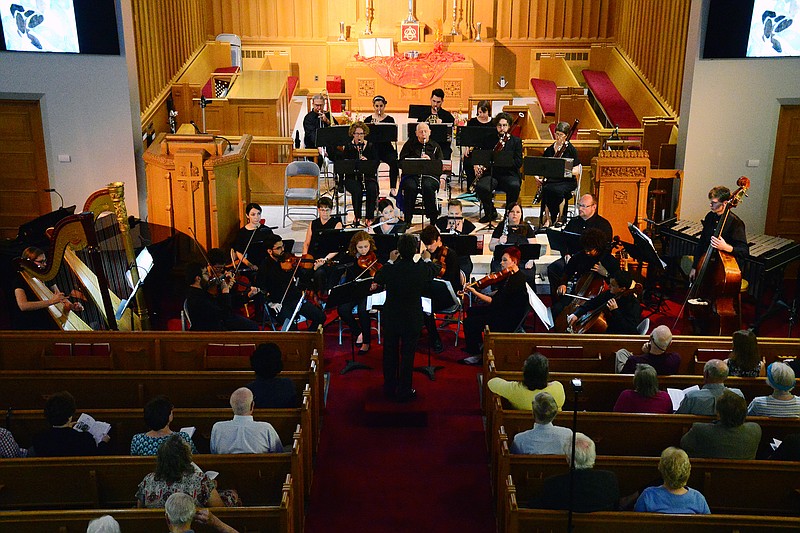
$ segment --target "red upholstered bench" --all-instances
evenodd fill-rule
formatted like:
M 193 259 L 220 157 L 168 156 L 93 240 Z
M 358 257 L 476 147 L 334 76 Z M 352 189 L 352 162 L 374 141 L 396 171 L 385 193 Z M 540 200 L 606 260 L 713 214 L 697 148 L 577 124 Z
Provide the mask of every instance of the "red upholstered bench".
M 288 98 L 291 99 L 297 86 L 299 82 L 299 77 L 295 76 L 288 76 L 287 80 L 287 84 Z
M 641 128 L 641 123 L 628 103 L 622 96 L 606 73 L 601 71 L 593 71 L 588 69 L 582 71 L 585 80 L 595 99 L 599 102 L 612 124 L 621 128 Z
M 201 94 L 206 98 L 216 98 L 215 83 L 216 78 L 227 82 L 230 86 L 230 77 L 221 77 L 212 75 L 202 89 Z M 223 67 L 217 68 L 214 72 L 214 74 L 229 74 L 231 75 L 239 72 L 239 67 L 235 66 L 228 67 Z
M 530 82 L 536 94 L 537 99 L 542 110 L 545 116 L 555 116 L 556 108 L 556 91 L 557 87 L 554 81 L 537 78 L 531 78 Z

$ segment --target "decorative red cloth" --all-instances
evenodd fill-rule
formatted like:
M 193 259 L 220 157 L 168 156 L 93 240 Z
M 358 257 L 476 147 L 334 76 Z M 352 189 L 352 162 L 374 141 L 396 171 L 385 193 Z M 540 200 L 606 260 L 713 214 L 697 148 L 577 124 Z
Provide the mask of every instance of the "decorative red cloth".
M 444 50 L 441 43 L 436 43 L 432 52 L 420 54 L 417 58 L 408 58 L 397 52 L 394 56 L 365 58 L 356 53 L 356 60 L 365 62 L 385 80 L 394 85 L 409 89 L 417 89 L 427 87 L 439 80 L 453 63 L 465 60 L 465 55 Z

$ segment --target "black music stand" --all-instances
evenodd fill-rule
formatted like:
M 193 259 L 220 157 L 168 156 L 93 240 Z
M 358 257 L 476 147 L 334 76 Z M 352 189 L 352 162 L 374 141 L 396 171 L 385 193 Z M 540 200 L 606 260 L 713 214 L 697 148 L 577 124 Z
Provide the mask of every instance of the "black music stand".
M 329 158 L 333 160 L 333 150 L 338 146 L 343 146 L 352 141 L 349 135 L 349 126 L 340 126 L 337 125 L 320 128 L 317 132 L 317 138 L 316 143 L 318 147 L 325 147 L 329 154 Z M 334 187 L 329 189 L 319 195 L 324 196 L 334 191 L 338 192 L 336 180 L 334 177 Z M 339 201 L 338 194 L 333 193 L 334 201 L 337 215 L 340 212 L 339 207 Z
M 531 260 L 538 260 L 541 256 L 541 244 L 536 244 L 527 243 L 523 244 L 519 244 L 515 245 L 511 244 L 497 244 L 493 253 L 493 258 L 499 262 L 506 250 L 512 247 L 516 247 L 520 249 L 521 253 L 520 265 L 523 265 Z
M 398 127 L 396 123 L 391 123 L 387 124 L 383 123 L 368 123 L 369 133 L 366 137 L 366 140 L 372 143 L 392 142 L 393 143 L 397 142 L 398 138 Z
M 354 305 L 361 300 L 367 298 L 374 278 L 370 277 L 352 281 L 333 287 L 330 292 L 327 300 L 326 307 L 330 308 L 337 307 L 344 304 Z M 355 361 L 355 338 L 351 330 L 351 360 L 347 361 L 345 366 L 339 373 L 343 375 L 352 370 L 365 369 L 373 369 L 369 365 Z M 369 323 L 361 327 L 372 327 Z
M 373 237 L 376 245 L 378 258 L 384 262 L 389 258 L 391 251 L 396 250 L 399 237 L 397 234 L 374 234 Z
M 318 246 L 315 254 L 322 257 L 332 253 L 346 253 L 350 242 L 352 232 L 348 232 L 341 229 L 323 229 L 316 232 Z
M 345 159 L 334 161 L 334 171 L 336 175 L 342 177 L 342 182 L 348 176 L 354 176 L 358 179 L 359 175 L 362 185 L 366 182 L 367 178 L 373 176 L 377 181 L 377 172 L 380 165 L 381 161 L 377 160 Z M 344 191 L 344 211 L 345 217 L 347 211 L 346 207 L 347 189 L 343 187 Z
M 581 234 L 561 230 L 557 230 L 552 228 L 548 228 L 546 234 L 551 249 L 561 252 L 562 256 L 567 255 L 572 255 L 581 250 L 580 239 Z
M 444 233 L 440 235 L 443 244 L 454 251 L 459 258 L 462 257 L 482 254 L 483 250 L 478 247 L 478 239 L 477 235 L 446 234 Z
M 572 160 L 564 158 L 544 157 L 538 157 L 530 156 L 523 159 L 523 170 L 524 176 L 542 176 L 546 182 L 547 179 L 562 179 L 571 175 L 572 165 Z M 540 204 L 539 227 L 542 227 L 543 221 L 544 205 Z M 549 214 L 556 219 L 551 221 L 551 224 L 555 224 L 561 214 Z M 540 188 L 545 184 L 543 183 Z
M 415 158 L 408 158 L 399 161 L 399 165 L 404 176 L 412 176 L 416 178 L 420 197 L 422 191 L 421 180 L 423 176 L 429 176 L 437 180 L 437 183 L 442 171 L 442 160 Z M 405 221 L 409 227 L 412 225 L 412 220 Z M 425 220 L 423 215 L 423 226 Z
M 413 119 L 419 121 L 425 121 L 431 114 L 431 105 L 414 104 L 410 104 L 408 110 L 408 118 Z
M 628 222 L 628 228 L 634 242 L 632 244 L 623 242 L 624 249 L 640 263 L 644 262 L 648 264 L 647 276 L 644 280 L 644 288 L 642 299 L 645 306 L 651 312 L 649 316 L 661 312 L 666 312 L 668 308 L 665 302 L 664 288 L 667 277 L 665 268 L 666 264 L 659 256 L 653 245 L 652 241 L 637 227 Z

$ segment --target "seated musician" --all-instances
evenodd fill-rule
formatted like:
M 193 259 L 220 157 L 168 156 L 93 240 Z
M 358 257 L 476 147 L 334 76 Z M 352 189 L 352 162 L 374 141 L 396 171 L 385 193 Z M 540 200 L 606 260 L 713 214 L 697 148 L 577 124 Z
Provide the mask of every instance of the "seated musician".
M 623 334 L 636 334 L 638 325 L 641 319 L 641 306 L 637 294 L 633 291 L 635 284 L 629 272 L 621 270 L 611 275 L 609 288 L 577 308 L 575 312 L 567 317 L 570 326 L 575 326 L 582 317 L 602 307 L 608 326 L 604 333 Z
M 454 115 L 442 108 L 445 95 L 441 88 L 437 88 L 432 91 L 430 101 L 431 106 L 430 115 L 424 118 L 420 117 L 417 121 L 432 124 L 446 123 L 452 125 L 455 121 Z M 452 154 L 452 150 L 449 144 L 441 147 L 443 155 L 442 159 L 449 160 Z
M 430 176 L 404 175 L 401 184 L 403 196 L 403 205 L 404 217 L 406 224 L 410 225 L 412 221 L 414 208 L 418 194 L 422 194 L 425 213 L 431 224 L 435 224 L 439 213 L 436 198 L 436 194 L 439 188 L 439 181 L 438 176 Z M 436 141 L 430 140 L 430 128 L 427 123 L 421 123 L 416 126 L 416 133 L 415 138 L 411 138 L 404 144 L 399 157 L 401 161 L 407 159 L 416 159 L 439 160 L 443 159 L 443 150 Z
M 273 234 L 272 230 L 261 223 L 262 215 L 262 210 L 260 205 L 256 203 L 250 203 L 246 206 L 245 211 L 248 221 L 238 232 L 233 247 L 237 260 L 244 262 L 242 268 L 247 268 L 251 270 L 257 270 L 258 266 L 263 260 L 266 254 L 264 243 L 266 237 Z
M 459 235 L 470 235 L 475 231 L 476 227 L 472 222 L 464 217 L 463 212 L 463 208 L 460 200 L 454 198 L 448 201 L 448 213 L 446 217 L 441 217 L 437 220 L 436 226 L 442 234 L 449 233 Z M 459 257 L 459 265 L 466 278 L 469 279 L 474 267 L 472 260 L 470 255 L 463 255 Z
M 375 216 L 375 210 L 379 189 L 377 175 L 355 174 L 345 175 L 344 182 L 345 189 L 350 193 L 354 214 L 354 221 L 357 226 L 362 218 L 362 196 L 366 190 L 366 221 L 368 226 Z M 350 125 L 348 132 L 353 141 L 346 145 L 339 159 L 351 160 L 374 161 L 378 159 L 374 146 L 364 139 L 369 133 L 369 128 L 360 120 Z
M 315 94 L 312 99 L 312 110 L 306 114 L 303 120 L 304 138 L 304 144 L 305 148 L 318 148 L 321 158 L 326 156 L 325 148 L 317 146 L 317 134 L 318 130 L 329 126 L 338 124 L 335 118 L 331 115 L 330 110 L 325 111 L 325 97 L 321 94 Z
M 14 293 L 17 311 L 14 315 L 14 329 L 23 330 L 54 330 L 59 329 L 47 310 L 50 305 L 61 304 L 69 305 L 70 301 L 67 296 L 53 286 L 53 296 L 47 300 L 39 300 L 36 295 L 23 278 L 21 274 L 17 274 L 14 287 Z M 28 247 L 23 252 L 21 257 L 32 262 L 41 269 L 46 268 L 46 256 L 44 251 L 36 247 Z
M 332 252 L 323 255 L 319 249 L 319 232 L 323 230 L 342 229 L 343 225 L 340 217 L 331 215 L 333 204 L 332 200 L 328 197 L 323 196 L 318 199 L 317 204 L 318 218 L 312 220 L 307 229 L 303 247 L 303 255 L 311 255 L 315 260 L 313 272 L 313 289 L 321 293 L 328 289 L 331 285 L 330 278 L 335 275 L 326 262 L 334 258 L 338 253 Z M 292 252 L 288 249 L 287 254 Z
M 506 216 L 503 222 L 494 228 L 489 244 L 489 250 L 494 252 L 498 245 L 511 245 L 536 244 L 535 232 L 531 226 L 523 220 L 523 213 L 521 205 L 515 202 L 507 205 Z M 493 257 L 490 266 L 490 271 L 495 272 L 501 270 L 499 262 Z M 526 265 L 521 268 L 533 270 L 533 275 L 535 275 L 535 264 Z M 529 272 L 526 272 L 526 277 L 533 279 Z
M 263 297 L 260 293 L 252 296 L 249 295 L 249 291 L 255 278 L 255 273 L 244 267 L 243 266 L 236 271 L 229 266 L 225 252 L 219 248 L 213 248 L 208 251 L 208 260 L 211 268 L 210 277 L 215 280 L 225 277 L 229 277 L 231 307 L 237 313 L 241 313 L 243 308 L 246 318 L 254 319 L 255 315 L 255 310 L 249 309 L 247 304 L 253 300 L 257 301 L 259 305 L 263 305 Z M 252 311 L 254 314 L 246 314 Z M 234 273 L 237 273 L 234 280 Z M 212 292 L 220 292 L 218 291 L 212 290 Z M 263 248 L 263 241 L 261 245 Z
M 186 269 L 186 281 L 188 286 L 186 296 L 186 307 L 192 331 L 258 331 L 258 326 L 254 321 L 233 313 L 231 303 L 231 296 L 230 291 L 232 283 L 231 279 L 226 276 L 211 278 L 208 266 L 201 263 L 190 263 Z M 216 296 L 212 295 L 210 291 L 217 292 Z
M 495 127 L 491 113 L 491 103 L 485 99 L 478 102 L 476 109 L 477 114 L 476 117 L 470 118 L 466 126 L 472 128 L 480 127 L 491 128 Z M 493 144 L 488 145 L 463 147 L 463 168 L 466 175 L 467 186 L 470 191 L 476 180 L 475 169 L 472 160 L 472 153 L 473 149 L 491 149 Z
M 506 194 L 507 206 L 516 202 L 519 196 L 521 184 L 520 169 L 522 165 L 522 143 L 520 139 L 509 134 L 511 119 L 506 113 L 499 113 L 494 120 L 498 136 L 496 143 L 493 148 L 493 153 L 506 152 L 512 154 L 513 165 L 509 167 L 503 167 L 496 165 L 490 169 L 477 165 L 475 169 L 476 180 L 475 185 L 475 192 L 480 200 L 485 214 L 478 222 L 487 223 L 496 220 L 499 216 L 491 198 L 495 190 L 503 190 Z
M 374 234 L 400 234 L 404 233 L 406 229 L 406 225 L 399 217 L 400 212 L 389 198 L 383 198 L 378 203 L 378 210 L 379 216 L 373 222 L 368 231 Z
M 289 269 L 284 269 L 281 264 L 287 257 L 281 237 L 274 234 L 265 241 L 267 248 L 267 256 L 259 268 L 256 283 L 257 287 L 266 294 L 267 306 L 275 311 L 280 324 L 292 316 L 297 305 L 303 295 L 295 282 L 294 277 L 296 269 L 289 264 Z M 310 302 L 304 301 L 300 308 L 298 315 L 305 317 L 310 322 L 308 330 L 315 331 L 325 320 L 325 314 L 322 309 Z
M 470 308 L 464 321 L 465 349 L 469 356 L 459 361 L 464 364 L 480 365 L 482 361 L 482 350 L 483 330 L 488 325 L 493 332 L 513 332 L 527 313 L 529 308 L 525 277 L 518 265 L 521 258 L 521 251 L 515 247 L 511 247 L 504 252 L 501 261 L 501 267 L 510 273 L 509 277 L 499 282 L 497 291 L 491 296 L 478 292 L 473 286 L 467 285 L 466 289 L 478 300 L 488 304 L 481 306 L 474 306 Z
M 572 160 L 573 165 L 571 175 L 560 178 L 549 178 L 545 179 L 536 175 L 536 179 L 542 189 L 541 202 L 543 214 L 547 210 L 548 220 L 544 226 L 554 225 L 558 222 L 565 223 L 566 215 L 566 201 L 577 187 L 577 177 L 582 173 L 582 166 L 577 151 L 567 138 L 571 128 L 568 122 L 559 122 L 556 126 L 554 143 L 543 152 L 543 157 L 554 157 L 563 150 L 560 157 Z
M 460 291 L 463 285 L 459 259 L 455 251 L 443 245 L 439 231 L 435 226 L 430 225 L 424 228 L 420 234 L 422 243 L 430 254 L 433 262 L 438 268 L 436 278 L 449 281 L 454 292 Z M 452 307 L 454 303 L 452 297 L 444 285 L 438 282 L 432 282 L 430 294 L 434 313 Z M 432 313 L 426 317 L 425 322 L 432 348 L 435 353 L 442 353 L 443 347 L 436 326 L 435 315 Z
M 690 281 L 694 281 L 697 273 L 697 268 L 701 258 L 710 246 L 719 251 L 733 254 L 738 263 L 749 255 L 749 248 L 746 235 L 744 222 L 733 212 L 729 210 L 726 222 L 719 237 L 713 237 L 717 225 L 731 197 L 731 191 L 725 186 L 716 186 L 709 191 L 708 196 L 710 204 L 710 211 L 704 218 L 702 222 L 703 228 L 700 239 L 695 251 L 692 267 L 689 275 Z
M 348 254 L 352 260 L 347 266 L 343 283 L 365 278 L 373 277 L 381 265 L 377 261 L 377 249 L 373 238 L 365 231 L 358 231 L 353 236 L 348 247 Z M 371 320 L 370 313 L 367 307 L 367 298 L 363 297 L 360 301 L 344 303 L 338 306 L 338 314 L 348 326 L 355 341 L 355 345 L 360 347 L 358 354 L 365 354 L 369 352 L 371 341 Z M 357 315 L 352 314 L 355 306 Z
M 381 162 L 385 162 L 389 167 L 390 187 L 390 191 L 389 195 L 392 197 L 397 197 L 397 185 L 399 173 L 397 150 L 394 143 L 386 141 L 382 142 L 374 143 L 375 150 L 378 158 Z M 382 95 L 377 95 L 372 99 L 374 112 L 363 120 L 367 124 L 394 124 L 395 121 L 393 117 L 385 113 L 385 109 L 387 102 Z

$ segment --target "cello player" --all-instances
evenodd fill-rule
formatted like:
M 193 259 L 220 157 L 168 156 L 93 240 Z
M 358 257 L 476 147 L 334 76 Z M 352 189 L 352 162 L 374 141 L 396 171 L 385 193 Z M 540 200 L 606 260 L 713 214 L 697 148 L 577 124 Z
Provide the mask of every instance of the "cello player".
M 731 190 L 724 186 L 716 186 L 709 191 L 708 195 L 710 206 L 710 210 L 702 221 L 703 228 L 699 242 L 695 250 L 693 263 L 689 276 L 691 283 L 695 280 L 698 265 L 701 258 L 710 245 L 715 249 L 724 252 L 732 253 L 737 262 L 741 265 L 741 260 L 749 254 L 749 246 L 747 240 L 744 222 L 733 212 L 729 211 L 727 220 L 720 234 L 720 238 L 713 237 L 717 225 L 731 197 Z
M 641 318 L 641 307 L 637 295 L 632 292 L 621 294 L 627 290 L 633 289 L 635 285 L 629 272 L 621 270 L 611 275 L 610 288 L 596 296 L 576 309 L 575 313 L 568 316 L 567 321 L 571 326 L 582 316 L 604 306 L 603 312 L 606 318 L 607 326 L 605 333 L 618 334 L 637 334 L 637 327 Z

